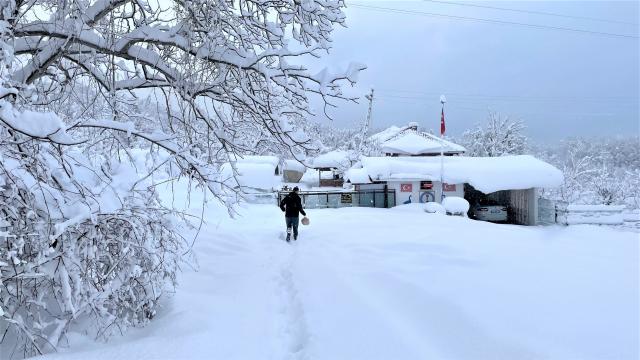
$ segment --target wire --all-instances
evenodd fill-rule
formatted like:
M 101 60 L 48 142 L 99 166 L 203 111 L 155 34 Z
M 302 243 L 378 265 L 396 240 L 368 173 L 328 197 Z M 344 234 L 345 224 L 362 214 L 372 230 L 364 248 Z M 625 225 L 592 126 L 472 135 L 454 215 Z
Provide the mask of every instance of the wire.
M 508 25 L 522 26 L 531 28 L 553 30 L 588 34 L 631 39 L 638 39 L 638 36 L 632 35 L 612 33 L 572 28 L 523 23 L 519 22 L 490 19 L 462 16 L 443 14 L 420 11 L 399 9 L 395 8 L 384 7 L 369 5 L 352 4 L 349 6 L 357 8 L 376 11 L 389 12 L 403 14 L 416 15 L 454 19 L 454 20 L 475 21 L 489 23 L 494 23 Z
M 511 95 L 494 95 L 472 94 L 468 94 L 452 92 L 445 92 L 445 94 L 458 97 L 469 98 L 478 98 L 477 101 L 496 98 L 500 99 L 525 100 L 539 100 L 562 101 L 573 100 L 596 101 L 625 101 L 637 103 L 638 99 L 632 96 L 533 96 Z M 381 89 L 375 89 L 383 96 L 406 98 L 423 99 L 428 96 L 439 96 L 443 92 L 425 92 L 409 90 Z
M 637 26 L 638 23 L 616 20 L 597 18 L 581 16 L 562 14 L 547 12 L 530 10 L 518 9 L 509 8 L 475 4 L 454 2 L 450 1 L 428 0 L 422 0 L 428 2 L 444 4 L 451 5 L 464 6 L 489 9 L 523 13 L 541 15 L 577 19 L 594 21 L 623 24 Z

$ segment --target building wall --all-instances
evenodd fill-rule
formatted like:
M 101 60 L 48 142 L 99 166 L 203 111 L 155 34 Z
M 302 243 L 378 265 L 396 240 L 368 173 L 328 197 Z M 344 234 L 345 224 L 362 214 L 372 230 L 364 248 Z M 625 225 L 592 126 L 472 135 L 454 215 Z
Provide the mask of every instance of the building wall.
M 434 181 L 432 190 L 420 190 L 420 181 L 389 181 L 388 185 L 390 189 L 395 189 L 397 198 L 396 204 L 400 205 L 408 201 L 411 196 L 411 203 L 429 202 L 434 201 L 441 202 L 441 183 L 437 181 Z M 445 196 L 451 196 L 464 197 L 464 188 L 463 184 L 455 184 L 455 191 L 445 191 Z M 411 191 L 403 191 L 403 185 L 411 185 Z

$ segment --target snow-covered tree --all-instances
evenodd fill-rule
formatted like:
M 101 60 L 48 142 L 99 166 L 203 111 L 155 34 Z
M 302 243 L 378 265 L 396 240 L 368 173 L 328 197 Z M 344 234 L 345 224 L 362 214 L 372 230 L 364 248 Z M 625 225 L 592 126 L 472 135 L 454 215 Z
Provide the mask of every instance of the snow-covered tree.
M 0 354 L 27 356 L 55 350 L 69 328 L 78 322 L 93 324 L 98 338 L 128 326 L 144 324 L 152 318 L 167 284 L 174 282 L 183 255 L 187 252 L 175 212 L 162 206 L 150 173 L 171 168 L 170 176 L 185 176 L 201 184 L 222 202 L 233 198 L 233 191 L 218 180 L 218 167 L 238 153 L 256 152 L 252 144 L 266 140 L 294 153 L 307 146 L 309 139 L 296 136 L 304 118 L 310 114 L 307 97 L 316 95 L 328 102 L 353 99 L 342 95 L 340 84 L 352 82 L 362 65 L 352 65 L 342 74 L 313 74 L 294 60 L 302 56 L 318 56 L 330 47 L 332 27 L 345 24 L 342 0 L 268 1 L 244 0 L 233 1 L 203 0 L 149 2 L 142 0 L 85 0 L 73 2 L 42 0 L 0 0 L 0 244 Z M 242 131 L 249 129 L 257 141 L 247 140 Z M 134 147 L 145 147 L 142 162 Z
M 640 198 L 637 185 L 640 180 L 640 165 L 637 160 L 640 156 L 640 143 L 638 137 L 612 138 L 608 137 L 598 138 L 577 138 L 565 139 L 557 145 L 538 145 L 534 152 L 541 158 L 563 170 L 565 183 L 557 189 L 545 189 L 544 195 L 571 203 L 604 204 L 625 204 L 633 208 L 638 208 Z
M 505 116 L 490 110 L 485 124 L 476 126 L 475 128 L 465 131 L 460 142 L 467 150 L 467 155 L 472 156 L 498 156 L 522 154 L 525 153 L 527 146 L 527 139 L 523 132 L 525 128 L 523 121 L 518 119 L 513 119 L 509 116 Z

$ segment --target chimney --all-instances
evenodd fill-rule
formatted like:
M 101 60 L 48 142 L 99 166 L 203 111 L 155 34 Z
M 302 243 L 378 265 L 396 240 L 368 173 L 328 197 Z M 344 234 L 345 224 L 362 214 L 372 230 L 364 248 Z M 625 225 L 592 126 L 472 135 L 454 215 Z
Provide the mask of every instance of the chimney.
M 418 123 L 416 122 L 410 122 L 408 125 L 408 129 L 410 130 L 417 131 L 418 129 Z

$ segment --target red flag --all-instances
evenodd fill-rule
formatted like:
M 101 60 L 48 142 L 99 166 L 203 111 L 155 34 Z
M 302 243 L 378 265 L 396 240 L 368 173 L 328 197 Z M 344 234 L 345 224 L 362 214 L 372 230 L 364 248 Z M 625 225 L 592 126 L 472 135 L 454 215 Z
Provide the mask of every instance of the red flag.
M 444 136 L 446 128 L 445 125 L 445 121 L 444 110 L 442 107 L 441 118 L 441 125 L 440 130 L 441 136 Z

